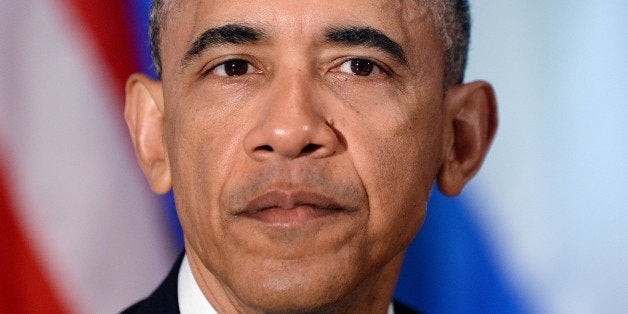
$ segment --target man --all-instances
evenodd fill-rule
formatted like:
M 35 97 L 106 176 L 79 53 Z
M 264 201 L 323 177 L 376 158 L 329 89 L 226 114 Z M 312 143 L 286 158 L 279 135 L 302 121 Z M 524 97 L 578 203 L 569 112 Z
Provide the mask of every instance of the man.
M 393 310 L 392 296 L 406 248 L 424 221 L 428 196 L 434 180 L 446 195 L 456 195 L 480 167 L 497 127 L 496 106 L 491 86 L 485 82 L 462 83 L 468 40 L 468 7 L 464 1 L 442 0 L 335 0 L 331 1 L 275 0 L 242 0 L 220 1 L 158 0 L 153 4 L 152 23 L 153 54 L 160 82 L 137 73 L 128 79 L 125 115 L 140 165 L 154 192 L 162 194 L 172 188 L 185 237 L 185 255 L 154 295 L 130 308 L 128 312 L 274 312 L 385 313 Z

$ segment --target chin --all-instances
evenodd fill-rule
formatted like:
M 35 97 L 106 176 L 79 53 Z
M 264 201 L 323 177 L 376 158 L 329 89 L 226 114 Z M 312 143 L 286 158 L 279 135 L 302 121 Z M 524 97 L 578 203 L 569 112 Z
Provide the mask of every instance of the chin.
M 252 308 L 265 313 L 294 313 L 325 312 L 330 311 L 348 301 L 351 293 L 361 282 L 359 275 L 347 265 L 325 263 L 314 265 L 307 265 L 303 262 L 287 261 L 275 262 L 277 263 L 268 262 L 242 278 L 238 278 L 237 283 L 231 287 L 239 299 Z

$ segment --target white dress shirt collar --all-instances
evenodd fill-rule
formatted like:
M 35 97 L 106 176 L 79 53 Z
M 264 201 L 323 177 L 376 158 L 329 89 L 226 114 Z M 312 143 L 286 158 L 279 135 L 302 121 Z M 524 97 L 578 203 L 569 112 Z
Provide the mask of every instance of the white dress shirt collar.
M 179 272 L 178 279 L 178 295 L 179 309 L 181 314 L 194 314 L 199 313 L 218 314 L 214 308 L 208 301 L 203 294 L 199 286 L 194 278 L 186 255 L 183 259 Z

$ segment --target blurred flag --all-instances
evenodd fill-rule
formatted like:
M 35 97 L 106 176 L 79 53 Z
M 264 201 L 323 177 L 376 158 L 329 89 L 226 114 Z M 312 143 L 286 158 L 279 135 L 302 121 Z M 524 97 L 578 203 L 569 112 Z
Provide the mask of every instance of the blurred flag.
M 2 246 L 0 257 L 0 313 L 113 313 L 146 295 L 161 281 L 176 253 L 160 203 L 150 192 L 136 164 L 122 116 L 125 78 L 133 71 L 140 69 L 130 22 L 133 16 L 127 1 L 74 1 L 46 0 L 26 1 L 0 0 L 0 166 L 0 242 Z

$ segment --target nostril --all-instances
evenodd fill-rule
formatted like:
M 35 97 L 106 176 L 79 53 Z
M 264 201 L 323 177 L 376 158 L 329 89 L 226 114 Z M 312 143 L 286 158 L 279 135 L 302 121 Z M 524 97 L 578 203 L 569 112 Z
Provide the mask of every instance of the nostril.
M 302 155 L 306 155 L 316 151 L 317 150 L 323 146 L 316 144 L 308 144 L 302 149 L 301 153 Z
M 255 149 L 256 151 L 260 151 L 273 152 L 273 148 L 269 145 L 264 145 L 260 146 Z

